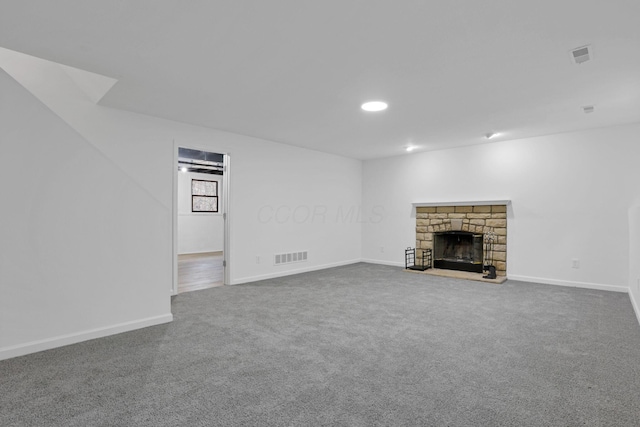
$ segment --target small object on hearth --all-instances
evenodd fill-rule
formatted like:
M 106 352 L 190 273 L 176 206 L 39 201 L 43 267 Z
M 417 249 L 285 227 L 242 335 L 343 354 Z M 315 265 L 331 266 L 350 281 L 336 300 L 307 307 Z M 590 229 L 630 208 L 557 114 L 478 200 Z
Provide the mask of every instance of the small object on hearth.
M 482 277 L 485 279 L 496 279 L 497 277 L 496 271 L 496 267 L 492 265 L 484 265 L 483 267 L 483 271 L 488 271 L 488 274 Z
M 432 249 L 421 249 L 421 254 L 416 255 L 416 249 L 409 247 L 405 251 L 405 268 L 412 270 L 424 271 L 431 268 L 432 262 Z

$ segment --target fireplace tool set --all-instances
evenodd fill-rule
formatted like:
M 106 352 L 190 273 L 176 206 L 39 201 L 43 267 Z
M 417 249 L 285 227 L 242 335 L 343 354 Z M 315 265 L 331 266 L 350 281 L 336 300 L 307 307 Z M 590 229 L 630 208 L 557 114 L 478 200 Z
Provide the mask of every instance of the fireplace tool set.
M 409 247 L 405 251 L 405 269 L 424 271 L 431 268 L 432 262 L 432 249 L 420 249 L 421 253 L 416 258 L 416 249 Z
M 494 245 L 497 240 L 497 234 L 492 230 L 484 234 L 483 238 L 484 242 L 484 254 L 483 271 L 487 272 L 489 273 L 482 278 L 489 279 L 496 279 L 496 268 L 493 264 L 494 249 Z

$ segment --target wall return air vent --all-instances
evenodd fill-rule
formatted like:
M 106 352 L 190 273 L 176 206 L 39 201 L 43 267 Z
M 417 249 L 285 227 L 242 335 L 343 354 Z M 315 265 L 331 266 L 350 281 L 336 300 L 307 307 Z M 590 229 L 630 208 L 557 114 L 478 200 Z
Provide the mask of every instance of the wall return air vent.
M 299 252 L 286 253 L 280 254 L 276 254 L 274 257 L 274 264 L 277 265 L 294 263 L 307 261 L 308 255 L 308 251 L 301 251 Z

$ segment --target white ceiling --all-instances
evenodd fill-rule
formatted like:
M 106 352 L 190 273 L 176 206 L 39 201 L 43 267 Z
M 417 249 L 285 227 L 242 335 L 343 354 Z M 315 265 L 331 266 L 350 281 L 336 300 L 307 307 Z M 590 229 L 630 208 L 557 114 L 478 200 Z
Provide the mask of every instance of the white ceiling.
M 423 1 L 413 0 L 220 0 L 216 1 L 126 0 L 1 0 L 0 5 L 0 46 L 118 79 L 99 104 L 362 159 L 399 155 L 410 144 L 429 150 L 484 143 L 487 132 L 502 132 L 495 140 L 511 139 L 640 121 L 640 0 L 540 0 L 536 1 L 496 0 Z M 570 50 L 589 44 L 593 47 L 594 60 L 577 66 L 570 61 Z M 363 101 L 385 99 L 390 109 L 380 113 L 365 113 L 358 108 Z M 595 105 L 595 112 L 585 115 L 582 106 Z

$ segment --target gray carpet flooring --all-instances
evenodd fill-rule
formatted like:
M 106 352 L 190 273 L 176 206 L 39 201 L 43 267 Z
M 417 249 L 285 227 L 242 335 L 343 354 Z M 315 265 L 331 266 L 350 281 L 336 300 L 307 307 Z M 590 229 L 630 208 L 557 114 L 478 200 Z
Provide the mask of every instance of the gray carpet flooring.
M 627 294 L 508 281 L 499 285 L 414 274 L 396 268 L 363 263 L 232 287 L 222 287 L 182 294 L 173 299 L 174 322 L 0 362 L 0 425 L 7 426 L 640 426 L 640 330 Z

